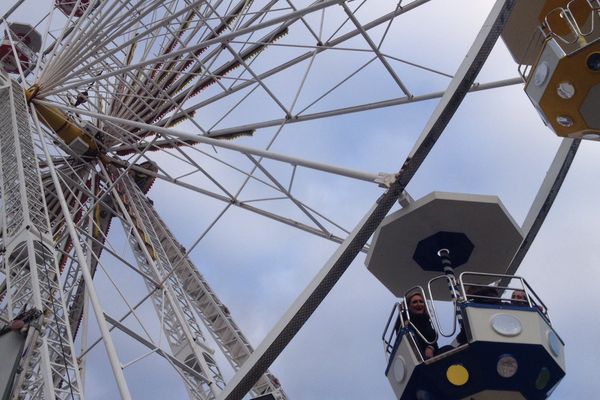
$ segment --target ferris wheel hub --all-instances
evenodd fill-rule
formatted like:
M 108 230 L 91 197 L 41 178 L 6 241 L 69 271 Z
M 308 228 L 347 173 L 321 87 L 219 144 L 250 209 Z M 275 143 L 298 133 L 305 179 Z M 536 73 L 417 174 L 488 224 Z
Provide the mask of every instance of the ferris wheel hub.
M 99 154 L 99 147 L 95 135 L 86 128 L 84 123 L 77 121 L 75 116 L 68 115 L 56 107 L 49 106 L 45 104 L 35 103 L 35 100 L 40 90 L 39 84 L 35 84 L 25 90 L 25 97 L 28 103 L 34 103 L 35 107 L 36 112 L 41 123 L 55 132 L 73 152 L 84 157 L 97 157 Z
M 34 84 L 29 88 L 25 90 L 25 96 L 28 103 L 30 103 L 35 97 L 39 92 L 40 88 L 38 84 Z

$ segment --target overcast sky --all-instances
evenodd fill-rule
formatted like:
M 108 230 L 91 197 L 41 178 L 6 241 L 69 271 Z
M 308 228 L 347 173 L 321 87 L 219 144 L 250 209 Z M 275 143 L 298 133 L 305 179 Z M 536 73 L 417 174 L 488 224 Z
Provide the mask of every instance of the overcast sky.
M 600 143 L 583 142 L 552 210 L 519 270 L 546 303 L 554 327 L 566 344 L 567 375 L 553 395 L 553 399 L 594 398 L 600 386 L 593 376 L 600 326 L 595 311 L 600 302 L 598 258 L 598 212 Z M 469 95 L 407 189 L 415 200 L 433 191 L 443 191 L 498 195 L 517 223 L 521 225 L 561 140 L 545 127 L 520 85 Z M 380 338 L 395 297 L 366 270 L 362 253 L 271 368 L 291 399 L 391 399 L 395 397 L 384 375 L 385 359 Z M 190 255 L 251 342 L 257 346 L 337 247 L 332 243 L 240 209 L 231 208 Z M 287 126 L 273 146 L 273 151 L 369 172 L 397 172 L 438 101 L 430 101 Z M 382 49 L 403 59 L 454 74 L 492 5 L 492 0 L 458 1 L 436 0 L 400 18 Z M 375 185 L 299 168 L 294 181 L 294 194 L 348 229 L 352 229 L 383 191 Z M 189 247 L 221 211 L 225 204 L 159 181 L 148 195 L 183 245 Z M 180 398 L 185 390 L 169 383 L 178 378 L 155 355 L 125 369 L 135 398 Z M 356 98 L 378 100 L 396 89 L 380 64 L 374 63 L 320 106 L 357 104 Z M 341 53 L 318 60 L 307 81 L 306 98 L 300 97 L 299 104 L 308 104 L 312 87 L 328 87 L 340 75 L 367 59 L 366 55 Z M 103 352 L 98 348 L 89 355 L 87 383 L 91 389 L 88 399 L 104 399 L 116 396 Z M 486 82 L 518 76 L 517 68 L 502 43 L 498 43 L 477 81 Z M 450 80 L 392 62 L 399 75 L 406 76 L 417 94 L 444 89 Z M 137 277 L 107 257 L 106 261 L 130 302 L 135 303 L 146 290 Z M 231 124 L 271 119 L 271 107 L 258 98 L 254 106 L 240 109 L 230 117 Z M 103 274 L 98 275 L 98 283 L 106 311 L 117 316 L 127 309 Z M 273 90 L 292 99 L 303 72 L 302 68 L 272 81 Z M 238 188 L 241 177 L 203 157 L 202 164 L 230 188 Z M 122 363 L 133 360 L 146 351 L 117 334 L 116 339 Z M 263 148 L 276 129 L 260 129 L 254 137 L 235 142 Z M 120 227 L 115 222 L 111 231 L 114 247 L 130 258 Z M 289 202 L 274 201 L 260 206 L 300 218 Z M 179 165 L 169 154 L 151 154 L 152 159 L 174 172 Z M 241 195 L 243 201 L 267 196 L 268 190 L 250 185 Z M 283 182 L 291 176 L 291 167 L 266 162 Z M 383 2 L 366 4 L 363 17 L 380 15 Z M 218 106 L 204 110 L 197 118 L 218 119 Z M 248 168 L 249 163 L 221 149 L 218 154 Z M 150 304 L 139 313 L 150 321 L 154 311 Z M 222 362 L 224 373 L 230 378 L 232 371 Z M 23 9 L 14 18 L 28 18 Z M 185 124 L 178 128 L 194 131 L 194 127 Z

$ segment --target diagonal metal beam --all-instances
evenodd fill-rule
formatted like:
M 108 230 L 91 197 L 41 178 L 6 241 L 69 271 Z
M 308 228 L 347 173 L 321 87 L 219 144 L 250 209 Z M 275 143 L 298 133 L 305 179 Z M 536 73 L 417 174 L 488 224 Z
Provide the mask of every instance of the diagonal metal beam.
M 7 10 L 5 14 L 0 17 L 0 23 L 1 23 L 5 22 L 10 15 L 26 0 L 19 0 L 8 10 Z
M 215 138 L 230 135 L 234 133 L 241 132 L 263 128 L 278 126 L 284 123 L 289 124 L 337 116 L 383 108 L 426 101 L 440 98 L 444 95 L 445 91 L 440 91 L 409 97 L 402 97 L 341 108 L 318 112 L 302 114 L 304 110 L 290 119 L 276 119 L 226 128 L 208 131 L 208 136 Z M 475 92 L 518 84 L 522 84 L 524 80 L 520 77 L 512 78 L 480 84 L 475 84 L 470 88 L 470 92 Z
M 580 139 L 563 139 L 560 146 L 541 186 L 523 224 L 522 229 L 525 237 L 507 269 L 505 274 L 512 275 L 515 273 L 523 260 L 540 229 L 555 200 L 575 156 L 581 141 Z M 508 279 L 503 279 L 499 286 L 507 286 L 510 280 Z
M 296 220 L 272 213 L 262 209 L 253 206 L 245 202 L 223 196 L 198 187 L 190 184 L 186 182 L 180 181 L 140 167 L 136 165 L 131 165 L 131 170 L 137 171 L 160 179 L 164 181 L 190 190 L 207 196 L 220 201 L 240 208 L 274 220 L 292 227 L 326 239 L 338 243 L 342 243 L 343 239 L 333 234 L 327 234 L 320 230 Z M 115 158 L 110 160 L 117 165 L 125 166 L 130 165 L 125 162 L 121 162 Z M 404 194 L 410 198 L 407 192 Z M 362 250 L 366 253 L 367 249 Z
M 184 141 L 192 141 L 237 151 L 243 154 L 251 154 L 257 156 L 284 162 L 294 165 L 300 165 L 304 167 L 318 170 L 352 178 L 369 182 L 380 184 L 388 178 L 389 174 L 373 174 L 306 160 L 269 151 L 250 147 L 202 136 L 187 133 L 183 131 L 161 127 L 139 122 L 115 117 L 72 107 L 39 99 L 33 99 L 34 103 L 58 108 L 65 111 L 78 113 L 84 115 L 92 116 L 101 120 L 138 128 L 151 130 L 162 135 L 176 137 Z
M 356 29 L 328 41 L 322 46 L 307 52 L 261 74 L 259 78 L 264 80 L 271 76 L 291 67 L 308 59 L 319 53 L 345 42 L 360 34 L 360 32 Z M 398 7 L 393 11 L 364 25 L 363 28 L 366 31 L 377 27 L 384 23 L 389 21 L 398 16 L 414 9 L 430 1 L 431 0 L 416 0 L 402 7 Z M 181 112 L 189 113 L 203 107 L 231 94 L 256 83 L 252 81 L 247 81 L 230 88 L 226 91 L 213 96 L 185 109 Z M 174 118 L 180 118 L 182 113 L 174 114 Z M 159 121 L 157 125 L 163 126 L 165 121 Z
M 125 326 L 117 320 L 105 313 L 104 312 L 105 320 L 121 331 L 156 353 L 191 375 L 205 382 L 209 382 L 207 378 L 176 358 L 163 350 Z
M 305 206 L 290 193 L 263 165 L 252 156 L 248 154 L 248 157 L 257 168 L 278 187 L 280 191 L 286 195 L 312 222 L 321 229 L 324 234 L 329 234 L 326 228 L 316 219 L 314 215 L 307 210 Z
M 367 32 L 353 14 L 352 10 L 348 7 L 346 3 L 342 3 L 341 5 L 348 16 L 365 40 L 371 48 L 374 53 L 388 72 L 392 78 L 404 93 L 407 97 L 411 98 L 412 94 L 408 88 L 400 79 L 389 63 L 386 59 L 382 54 L 379 48 L 373 41 Z

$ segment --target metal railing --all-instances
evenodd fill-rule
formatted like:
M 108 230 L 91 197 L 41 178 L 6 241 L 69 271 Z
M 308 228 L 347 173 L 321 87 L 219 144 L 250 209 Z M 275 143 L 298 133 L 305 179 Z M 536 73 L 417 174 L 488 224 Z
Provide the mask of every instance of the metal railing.
M 414 348 L 418 349 L 415 343 L 415 335 L 421 338 L 425 343 L 432 344 L 436 343 L 439 336 L 450 337 L 456 333 L 460 316 L 459 305 L 467 303 L 485 303 L 498 306 L 516 306 L 536 309 L 549 323 L 548 310 L 545 304 L 524 278 L 512 275 L 475 272 L 466 271 L 460 274 L 457 281 L 452 275 L 440 275 L 429 280 L 427 284 L 428 291 L 427 296 L 422 286 L 416 286 L 408 290 L 399 302 L 395 303 L 389 316 L 382 335 L 385 357 L 390 356 L 396 343 L 403 338 L 400 332 L 402 328 L 410 327 L 411 329 L 408 335 L 413 342 Z M 446 279 L 454 308 L 453 328 L 451 332 L 444 332 L 441 326 L 432 293 L 432 283 Z M 426 311 L 431 319 L 436 336 L 432 341 L 428 340 L 410 320 L 410 314 L 408 310 L 408 298 L 416 293 L 421 295 L 424 301 Z M 476 278 L 483 278 L 487 281 L 491 280 L 498 281 L 508 279 L 509 284 L 505 286 L 500 285 L 494 286 L 483 284 Z M 507 292 L 513 293 L 520 290 L 524 295 L 524 299 L 515 299 L 503 297 Z M 424 356 L 417 350 L 418 355 L 424 360 Z M 488 294 L 482 294 L 485 288 Z
M 425 343 L 432 345 L 436 343 L 438 338 L 438 331 L 435 325 L 432 325 L 436 334 L 435 338 L 432 340 L 428 340 L 423 334 L 410 320 L 410 313 L 408 312 L 407 299 L 408 298 L 415 294 L 419 294 L 423 299 L 427 315 L 431 318 L 433 312 L 433 301 L 430 306 L 430 302 L 427 297 L 424 290 L 421 286 L 415 286 L 407 291 L 399 302 L 395 303 L 387 322 L 382 335 L 382 339 L 384 346 L 384 351 L 387 355 L 391 354 L 395 343 L 398 339 L 400 330 L 404 327 L 410 327 L 414 333 L 420 337 Z M 393 328 L 390 330 L 391 322 L 396 314 L 397 313 Z
M 435 306 L 434 298 L 432 292 L 432 283 L 433 283 L 439 280 L 446 280 L 454 308 L 456 312 L 458 309 L 458 303 L 461 299 L 460 294 L 456 289 L 457 285 L 456 279 L 451 275 L 444 274 L 433 278 L 429 280 L 427 285 L 429 297 L 432 301 L 432 311 L 430 315 L 437 333 L 444 337 L 452 337 L 456 332 L 458 323 L 457 322 L 457 318 L 453 318 L 453 322 L 452 331 L 448 333 L 443 332 L 442 326 L 439 320 Z
M 400 323 L 403 327 L 404 321 L 402 316 L 401 303 L 399 302 L 395 303 L 389 316 L 382 335 L 382 339 L 384 347 L 384 353 L 386 354 L 386 358 L 392 352 L 394 344 L 398 335 L 397 329 L 395 329 L 397 321 L 400 320 Z M 396 318 L 393 329 L 388 333 L 391 321 L 392 321 L 397 310 L 398 314 Z
M 557 7 L 550 11 L 544 18 L 544 24 L 550 36 L 558 40 L 562 43 L 568 45 L 576 43 L 582 38 L 586 38 L 594 33 L 596 24 L 599 17 L 600 3 L 598 0 L 570 0 L 565 7 Z
M 538 27 L 535 32 L 531 37 L 528 44 L 526 49 L 524 58 L 527 59 L 532 56 L 538 58 L 540 56 L 539 52 L 542 51 L 545 46 L 543 44 L 545 41 L 552 40 L 551 38 L 547 36 L 541 27 Z M 535 62 L 531 64 L 519 64 L 518 69 L 519 73 L 525 82 L 527 82 L 534 66 Z M 539 42 L 542 45 L 538 45 Z
M 557 7 L 552 10 L 544 17 L 544 21 L 537 32 L 531 38 L 526 53 L 529 57 L 533 51 L 541 51 L 549 44 L 542 45 L 540 50 L 538 50 L 537 43 L 553 41 L 562 51 L 565 55 L 570 55 L 579 50 L 600 40 L 600 30 L 598 26 L 600 23 L 600 0 L 572 0 L 567 3 L 565 7 Z M 525 64 L 519 64 L 518 71 L 526 82 L 530 77 L 530 74 L 536 63 L 534 61 L 533 65 Z
M 481 302 L 500 305 L 514 305 L 528 307 L 532 308 L 537 307 L 543 314 L 547 316 L 547 308 L 541 299 L 524 278 L 518 276 L 502 274 L 495 274 L 476 272 L 470 272 L 466 271 L 459 275 L 459 280 L 461 295 L 466 301 Z M 500 280 L 507 279 L 518 282 L 520 286 L 491 286 L 473 282 L 466 281 L 466 277 L 482 277 Z M 519 291 L 523 292 L 525 296 L 525 300 L 509 299 L 501 296 L 507 291 Z M 487 288 L 494 289 L 497 295 L 484 295 L 473 292 L 469 293 L 465 288 Z

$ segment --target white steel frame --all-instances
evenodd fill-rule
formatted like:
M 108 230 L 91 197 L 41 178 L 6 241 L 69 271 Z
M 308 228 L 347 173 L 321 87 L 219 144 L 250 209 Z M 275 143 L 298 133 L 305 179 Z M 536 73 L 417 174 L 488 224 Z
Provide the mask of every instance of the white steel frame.
M 12 124 L 4 125 L 0 145 L 3 208 L 2 215 L 5 281 L 0 292 L 8 294 L 1 310 L 4 322 L 31 305 L 45 311 L 59 303 L 60 311 L 43 315 L 42 330 L 30 330 L 28 340 L 38 351 L 23 362 L 34 374 L 20 374 L 18 391 L 29 398 L 83 398 L 86 356 L 99 342 L 104 345 L 121 398 L 132 399 L 123 370 L 152 354 L 159 354 L 179 373 L 191 399 L 239 399 L 251 390 L 254 396 L 270 393 L 280 400 L 288 397 L 268 368 L 337 282 L 358 252 L 367 250 L 367 240 L 396 201 L 406 206 L 412 200 L 406 188 L 467 93 L 521 83 L 520 77 L 479 84 L 475 81 L 509 14 L 515 0 L 498 0 L 458 71 L 453 76 L 388 54 L 371 32 L 429 1 L 399 2 L 394 10 L 364 23 L 360 18 L 360 5 L 338 0 L 327 0 L 297 7 L 290 1 L 270 1 L 255 9 L 245 0 L 230 7 L 219 1 L 100 1 L 79 19 L 52 9 L 46 21 L 42 48 L 33 75 L 18 78 L 24 87 L 37 83 L 41 89 L 30 105 L 35 137 L 30 135 L 21 85 L 2 77 L 2 108 L 11 108 Z M 255 351 L 225 307 L 191 261 L 189 254 L 232 205 L 341 244 L 332 256 Z M 365 172 L 275 152 L 270 149 L 285 125 L 428 100 L 441 99 L 398 173 Z M 305 168 L 379 185 L 386 191 L 354 229 L 349 231 L 297 198 L 292 190 L 296 169 Z M 224 207 L 189 250 L 183 249 L 134 179 L 135 173 L 149 180 L 156 178 L 224 202 Z M 309 109 L 347 82 L 373 61 L 381 64 L 399 91 L 388 99 L 308 113 Z M 294 110 L 317 55 L 335 50 L 369 52 L 372 59 L 342 79 L 300 111 Z M 142 277 L 149 293 L 134 305 L 128 302 L 101 261 L 102 250 L 120 257 L 106 237 L 113 217 L 122 221 L 135 261 L 120 260 Z M 507 272 L 515 272 L 545 217 L 579 144 L 565 139 L 524 225 L 527 238 Z M 93 161 L 74 152 L 35 114 L 36 107 L 49 106 L 62 111 L 101 140 L 101 156 Z M 236 191 L 226 187 L 196 159 L 215 155 L 187 145 L 203 144 L 241 154 L 251 163 L 241 168 L 223 159 L 217 162 L 243 175 L 243 183 Z M 281 116 L 244 124 L 219 125 L 257 90 L 273 102 Z M 447 90 L 416 94 L 392 66 L 393 60 L 451 80 Z M 95 288 L 94 274 L 102 270 L 123 298 L 129 311 L 118 319 L 103 308 Z M 289 106 L 273 92 L 268 79 L 303 63 L 308 63 Z M 123 365 L 120 361 L 110 332 L 116 328 L 150 351 Z M 136 311 L 151 298 L 169 347 L 151 338 Z M 211 126 L 198 122 L 195 112 L 236 94 L 240 96 Z M 265 149 L 221 140 L 267 128 L 277 128 Z M 282 45 L 302 52 L 287 61 L 267 68 L 261 65 L 261 52 Z M 200 325 L 202 321 L 215 344 L 237 373 L 227 386 Z M 170 155 L 186 170 L 171 175 L 166 168 L 141 165 L 155 149 Z M 337 8 L 350 28 L 343 34 L 322 37 L 326 13 Z M 304 217 L 296 219 L 249 204 L 286 198 Z M 297 25 L 308 27 L 305 34 L 318 44 L 278 44 L 281 35 Z M 277 197 L 241 200 L 240 195 L 249 182 L 257 182 L 277 192 Z M 278 162 L 293 168 L 288 182 L 282 182 L 262 160 Z M 53 272 L 44 275 L 52 288 L 46 288 L 36 266 L 41 245 Z M 87 340 L 90 304 L 101 334 L 97 341 Z M 214 184 L 210 189 L 183 179 L 196 173 Z M 145 334 L 138 333 L 123 322 L 130 314 L 139 321 Z M 18 1 L 0 18 L 5 24 L 25 0 Z M 67 342 L 58 346 L 51 333 L 55 323 Z M 183 118 L 199 133 L 171 128 Z M 69 263 L 62 279 L 55 259 L 63 258 Z M 83 332 L 77 359 L 73 336 L 80 328 Z M 198 90 L 215 86 L 206 99 L 196 100 Z M 368 49 L 351 48 L 353 39 L 363 39 Z M 53 21 L 64 18 L 64 29 L 54 32 Z M 85 90 L 86 102 L 74 106 L 73 102 Z M 20 246 L 27 249 L 26 256 L 12 257 Z M 317 15 L 319 30 L 307 21 Z M 35 147 L 43 156 L 38 169 Z M 15 53 L 14 38 L 8 34 Z

